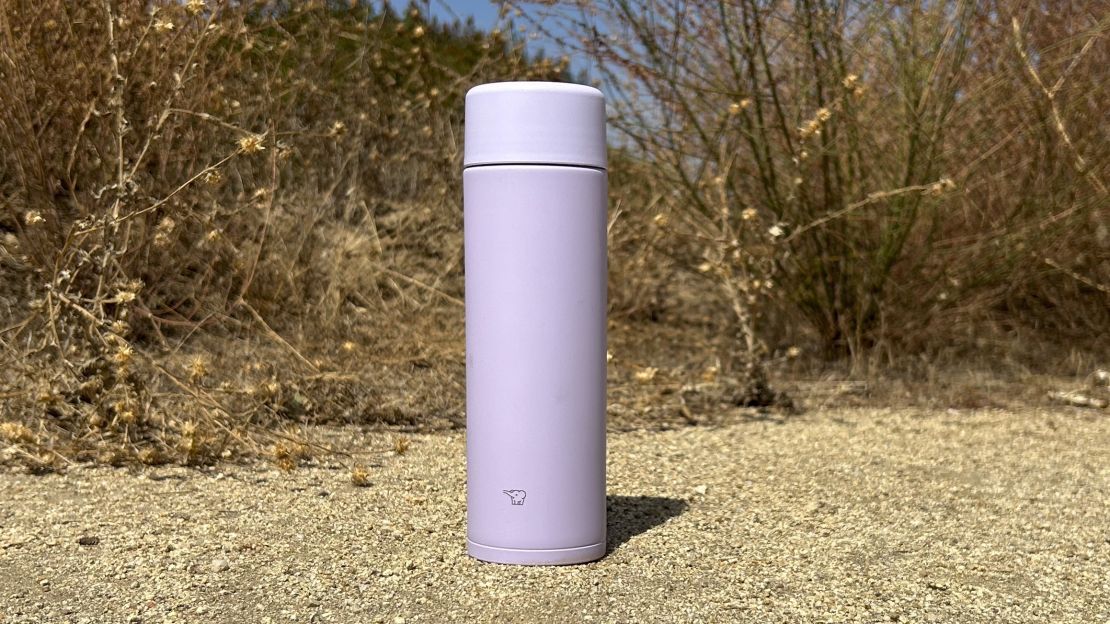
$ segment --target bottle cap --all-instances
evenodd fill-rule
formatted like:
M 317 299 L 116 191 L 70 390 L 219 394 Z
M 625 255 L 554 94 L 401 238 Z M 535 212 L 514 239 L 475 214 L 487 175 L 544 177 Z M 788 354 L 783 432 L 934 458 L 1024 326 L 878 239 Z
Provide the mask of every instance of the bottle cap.
M 547 82 L 500 82 L 476 86 L 467 92 L 465 106 L 464 167 L 494 164 L 540 164 L 580 166 L 606 168 L 605 96 L 598 90 L 584 85 Z

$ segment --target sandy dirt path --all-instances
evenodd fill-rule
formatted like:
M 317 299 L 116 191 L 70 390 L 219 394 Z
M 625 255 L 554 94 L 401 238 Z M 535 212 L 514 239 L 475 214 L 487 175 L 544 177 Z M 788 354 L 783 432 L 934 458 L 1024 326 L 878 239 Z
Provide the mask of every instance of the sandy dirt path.
M 355 488 L 342 468 L 321 466 L 284 474 L 266 465 L 146 469 L 74 468 L 62 475 L 0 474 L 0 622 L 536 622 L 1104 622 L 1110 620 L 1110 416 L 1101 411 L 978 411 L 837 410 L 776 421 L 755 419 L 719 427 L 610 435 L 610 552 L 600 563 L 560 568 L 528 568 L 478 563 L 464 555 L 464 440 L 461 434 L 417 436 L 407 454 L 377 459 L 369 487 Z M 389 446 L 382 434 L 338 433 L 369 447 Z

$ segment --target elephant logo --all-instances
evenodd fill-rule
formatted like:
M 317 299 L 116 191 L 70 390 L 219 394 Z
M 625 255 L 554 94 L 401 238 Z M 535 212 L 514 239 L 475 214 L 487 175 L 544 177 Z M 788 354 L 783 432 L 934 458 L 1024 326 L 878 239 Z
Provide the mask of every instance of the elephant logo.
M 509 496 L 512 505 L 516 506 L 523 505 L 527 495 L 527 491 L 516 489 L 511 490 L 503 490 L 503 493 Z

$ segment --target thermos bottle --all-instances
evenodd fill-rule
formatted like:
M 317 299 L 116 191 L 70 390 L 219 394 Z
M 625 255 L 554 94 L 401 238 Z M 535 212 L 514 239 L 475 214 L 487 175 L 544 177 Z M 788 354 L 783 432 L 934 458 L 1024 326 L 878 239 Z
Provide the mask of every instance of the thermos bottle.
M 468 553 L 489 562 L 542 565 L 582 563 L 603 557 L 606 546 L 605 441 L 606 386 L 607 196 L 605 109 L 603 93 L 587 86 L 542 82 L 511 82 L 480 85 L 468 91 L 465 104 L 464 211 L 466 341 Z

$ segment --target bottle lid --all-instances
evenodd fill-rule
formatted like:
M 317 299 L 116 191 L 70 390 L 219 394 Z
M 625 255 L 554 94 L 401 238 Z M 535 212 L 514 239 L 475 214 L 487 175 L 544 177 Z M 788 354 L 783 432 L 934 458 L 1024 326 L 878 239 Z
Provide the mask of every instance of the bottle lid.
M 467 92 L 465 106 L 464 167 L 494 164 L 540 164 L 580 166 L 606 168 L 605 96 L 598 90 L 584 85 L 547 82 L 500 82 L 476 86 Z

